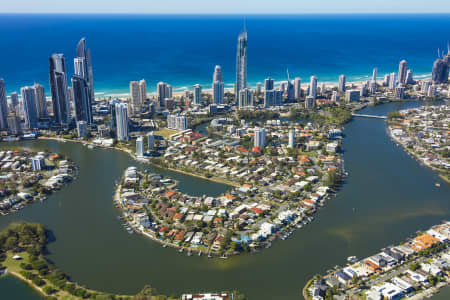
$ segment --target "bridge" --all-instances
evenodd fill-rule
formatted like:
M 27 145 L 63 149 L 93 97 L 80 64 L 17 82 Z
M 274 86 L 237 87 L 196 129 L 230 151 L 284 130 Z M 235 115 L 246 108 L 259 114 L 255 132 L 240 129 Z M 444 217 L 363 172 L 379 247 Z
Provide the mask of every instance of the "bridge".
M 352 113 L 352 116 L 357 117 L 369 118 L 382 119 L 387 119 L 387 117 L 385 116 L 368 115 L 364 114 L 360 114 Z

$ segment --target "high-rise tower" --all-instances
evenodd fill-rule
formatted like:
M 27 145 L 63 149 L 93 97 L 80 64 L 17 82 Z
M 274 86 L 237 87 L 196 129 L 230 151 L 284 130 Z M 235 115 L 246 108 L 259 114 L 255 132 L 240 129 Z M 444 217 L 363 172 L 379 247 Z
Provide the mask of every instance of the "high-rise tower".
M 399 64 L 398 78 L 398 82 L 404 85 L 406 85 L 407 71 L 407 64 L 406 60 L 402 60 Z
M 8 113 L 7 106 L 7 102 L 6 91 L 4 81 L 1 77 L 0 80 L 0 129 L 4 130 L 8 128 L 7 119 Z
M 68 93 L 67 80 L 66 65 L 65 58 L 63 54 L 53 54 L 49 59 L 49 77 L 53 108 L 54 118 L 56 124 L 64 126 L 70 122 L 70 110 Z
M 213 103 L 218 104 L 223 104 L 224 102 L 224 90 L 223 77 L 221 67 L 218 65 L 216 65 L 213 77 L 213 82 L 212 86 L 213 90 Z
M 247 34 L 245 26 L 243 32 L 239 35 L 237 45 L 236 68 L 236 83 L 235 87 L 236 99 L 238 99 L 239 91 L 247 87 Z

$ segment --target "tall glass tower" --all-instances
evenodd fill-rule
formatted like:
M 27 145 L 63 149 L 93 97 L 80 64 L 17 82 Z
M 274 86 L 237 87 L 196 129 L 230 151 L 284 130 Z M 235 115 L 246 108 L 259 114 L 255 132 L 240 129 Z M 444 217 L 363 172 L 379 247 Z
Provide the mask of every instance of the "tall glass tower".
M 244 31 L 239 35 L 238 40 L 237 46 L 236 69 L 236 82 L 235 89 L 236 99 L 238 99 L 239 91 L 247 87 L 247 32 L 244 26 Z

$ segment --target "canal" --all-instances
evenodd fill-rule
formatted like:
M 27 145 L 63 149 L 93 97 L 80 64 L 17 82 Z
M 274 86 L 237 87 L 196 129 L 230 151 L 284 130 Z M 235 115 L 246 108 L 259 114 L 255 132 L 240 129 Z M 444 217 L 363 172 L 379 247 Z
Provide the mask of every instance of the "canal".
M 437 174 L 421 165 L 390 140 L 386 133 L 386 122 L 378 119 L 356 118 L 345 127 L 344 151 L 346 170 L 350 173 L 346 183 L 336 198 L 332 199 L 325 208 L 319 211 L 313 223 L 294 233 L 290 239 L 276 242 L 273 247 L 253 255 L 242 255 L 225 260 L 202 257 L 180 255 L 176 250 L 164 248 L 141 235 L 129 235 L 123 228 L 112 205 L 112 197 L 114 182 L 119 179 L 124 169 L 130 165 L 138 165 L 142 168 L 154 168 L 137 164 L 126 154 L 115 150 L 89 149 L 77 143 L 48 141 L 29 141 L 18 143 L 1 144 L 1 148 L 12 148 L 18 145 L 37 150 L 47 149 L 66 154 L 80 166 L 80 178 L 52 196 L 45 203 L 36 203 L 15 214 L 0 218 L 0 229 L 13 221 L 23 220 L 42 223 L 52 230 L 56 240 L 49 244 L 49 258 L 75 281 L 94 289 L 123 293 L 135 293 L 147 283 L 165 294 L 177 294 L 190 291 L 215 291 L 225 289 L 238 289 L 253 299 L 300 299 L 302 289 L 306 281 L 317 273 L 323 273 L 337 264 L 344 264 L 348 256 L 364 257 L 373 254 L 382 247 L 401 241 L 417 230 L 423 229 L 450 217 L 450 185 L 444 183 Z M 227 186 L 171 172 L 163 171 L 167 175 L 173 176 L 180 181 L 179 190 L 198 195 L 216 195 L 228 190 Z M 361 113 L 367 114 L 384 115 L 391 111 L 417 106 L 418 102 L 402 102 L 365 108 Z M 0 280 L 0 287 L 8 285 L 9 298 L 15 298 L 19 288 L 10 285 L 22 285 L 16 279 Z M 27 290 L 20 299 L 41 299 L 37 295 L 28 297 Z M 434 187 L 437 182 L 441 183 L 441 188 Z

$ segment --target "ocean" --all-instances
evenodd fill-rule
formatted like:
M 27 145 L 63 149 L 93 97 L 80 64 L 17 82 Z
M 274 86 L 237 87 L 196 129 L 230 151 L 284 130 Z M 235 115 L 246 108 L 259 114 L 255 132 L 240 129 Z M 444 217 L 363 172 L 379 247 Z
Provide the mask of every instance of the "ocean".
M 417 78 L 422 78 L 430 75 L 433 62 L 436 58 L 438 48 L 447 51 L 447 42 L 450 38 L 450 15 L 290 15 L 254 15 L 248 16 L 200 15 L 55 15 L 0 14 L 0 78 L 4 78 L 7 92 L 19 91 L 20 87 L 37 82 L 44 85 L 48 95 L 48 57 L 53 53 L 65 53 L 70 77 L 73 73 L 73 60 L 77 43 L 81 37 L 86 37 L 88 46 L 92 52 L 96 95 L 128 93 L 129 81 L 145 78 L 149 91 L 155 91 L 157 82 L 164 81 L 174 86 L 174 91 L 181 91 L 199 82 L 205 90 L 210 88 L 215 65 L 222 65 L 226 87 L 231 88 L 235 80 L 235 68 L 237 36 L 243 28 L 245 19 L 248 35 L 248 83 L 252 86 L 270 76 L 279 82 L 287 79 L 287 68 L 291 78 L 302 77 L 302 82 L 307 83 L 311 75 L 316 75 L 319 81 L 336 82 L 340 74 L 345 74 L 348 81 L 367 80 L 376 66 L 380 78 L 387 72 L 398 72 L 398 62 L 405 58 Z

